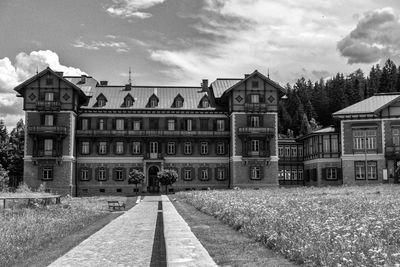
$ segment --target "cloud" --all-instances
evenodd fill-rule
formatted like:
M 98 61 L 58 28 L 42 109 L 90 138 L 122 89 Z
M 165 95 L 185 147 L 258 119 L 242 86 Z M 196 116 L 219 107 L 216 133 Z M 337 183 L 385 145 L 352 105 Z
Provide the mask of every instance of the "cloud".
M 55 52 L 48 50 L 41 50 L 39 51 L 33 51 L 28 54 L 24 52 L 19 53 L 15 58 L 14 63 L 7 57 L 0 59 L 0 118 L 4 119 L 9 129 L 15 126 L 16 122 L 21 118 L 23 113 L 22 106 L 22 99 L 16 97 L 16 92 L 13 91 L 13 88 L 25 80 L 35 75 L 37 70 L 40 71 L 48 67 L 49 67 L 56 71 L 64 72 L 64 75 L 77 75 L 86 74 L 86 73 L 77 68 L 62 65 L 58 56 Z
M 79 38 L 73 44 L 74 47 L 79 48 L 83 48 L 89 50 L 98 50 L 101 48 L 110 48 L 114 49 L 118 53 L 124 53 L 128 52 L 130 48 L 128 46 L 125 42 L 119 41 L 121 42 L 111 41 L 91 41 L 90 43 L 86 43 Z M 111 35 L 110 35 L 105 36 L 111 39 L 115 39 L 118 37 Z
M 113 0 L 114 4 L 106 9 L 106 12 L 113 16 L 119 16 L 117 17 L 127 18 L 136 17 L 141 19 L 145 19 L 150 17 L 153 15 L 139 10 L 144 10 L 156 5 L 163 3 L 166 0 Z
M 366 12 L 363 17 L 359 20 L 355 29 L 337 43 L 337 48 L 342 56 L 347 58 L 349 64 L 358 63 L 373 63 L 389 57 L 398 57 L 400 50 L 400 24 L 399 17 L 391 7 Z
M 301 72 L 306 63 L 308 69 L 321 69 L 326 68 L 324 63 L 320 59 L 332 62 L 337 58 L 336 45 L 337 36 L 341 34 L 341 28 L 337 26 L 338 22 L 335 16 L 325 17 L 333 9 L 331 3 L 326 1 L 310 1 L 305 4 L 286 0 L 281 1 L 249 0 L 235 0 L 217 1 L 205 0 L 203 8 L 190 16 L 193 22 L 189 25 L 197 32 L 196 38 L 191 37 L 185 40 L 191 45 L 169 48 L 159 47 L 148 50 L 150 57 L 153 61 L 160 62 L 167 67 L 163 72 L 166 76 L 173 77 L 180 82 L 189 82 L 206 77 L 210 79 L 216 78 L 215 73 L 228 77 L 241 77 L 246 72 L 250 72 L 257 69 L 265 74 L 268 69 L 279 76 L 271 76 L 274 80 L 283 83 L 297 79 L 296 74 Z
M 324 70 L 314 70 L 310 73 L 317 79 L 325 78 L 330 76 L 330 73 L 328 71 Z

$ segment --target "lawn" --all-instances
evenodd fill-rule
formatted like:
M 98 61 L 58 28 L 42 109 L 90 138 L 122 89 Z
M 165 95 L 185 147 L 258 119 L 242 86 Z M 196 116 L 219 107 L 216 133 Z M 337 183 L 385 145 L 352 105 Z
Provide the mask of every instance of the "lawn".
M 203 191 L 183 192 L 176 194 L 177 198 L 186 201 L 205 213 L 213 215 L 241 232 L 246 234 L 268 247 L 277 251 L 293 262 L 310 266 L 371 266 L 384 265 L 393 266 L 400 263 L 400 186 L 386 185 L 384 186 L 345 187 L 319 188 L 304 188 L 252 190 Z
M 111 198 L 113 199 L 126 201 L 125 197 L 112 197 L 108 198 L 104 197 L 93 197 L 89 198 L 62 198 L 62 204 L 45 206 L 41 205 L 34 205 L 27 207 L 26 202 L 16 202 L 9 208 L 0 210 L 0 262 L 2 266 L 10 266 L 15 263 L 30 257 L 46 248 L 48 249 L 49 244 L 56 242 L 67 236 L 87 227 L 110 213 L 107 208 L 106 200 Z

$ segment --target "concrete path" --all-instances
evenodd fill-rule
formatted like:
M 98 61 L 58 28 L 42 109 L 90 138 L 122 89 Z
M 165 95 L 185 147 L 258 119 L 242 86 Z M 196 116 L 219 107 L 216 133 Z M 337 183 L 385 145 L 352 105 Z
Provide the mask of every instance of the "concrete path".
M 164 234 L 166 249 L 166 256 L 167 266 L 217 266 L 204 248 L 191 231 L 189 227 L 179 214 L 166 196 L 146 196 L 144 200 L 122 215 L 117 218 L 51 264 L 49 266 L 53 267 L 57 266 L 72 266 L 76 267 L 81 266 L 146 266 L 155 265 L 151 261 L 158 210 L 159 201 L 162 201 L 163 207 Z

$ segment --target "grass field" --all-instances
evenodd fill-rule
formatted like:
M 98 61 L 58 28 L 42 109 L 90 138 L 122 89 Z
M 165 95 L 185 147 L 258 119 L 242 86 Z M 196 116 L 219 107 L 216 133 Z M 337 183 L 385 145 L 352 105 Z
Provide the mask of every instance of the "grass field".
M 381 186 L 318 188 L 269 189 L 261 190 L 205 191 L 183 192 L 176 195 L 180 199 L 184 200 L 202 211 L 218 218 L 242 232 L 261 242 L 266 246 L 279 252 L 287 258 L 297 263 L 312 266 L 376 266 L 381 265 L 394 266 L 400 263 L 400 187 L 391 185 Z
M 44 207 L 41 205 L 27 207 L 23 204 L 16 202 L 11 209 L 0 209 L 0 262 L 2 266 L 10 266 L 14 263 L 31 256 L 40 251 L 44 248 L 66 236 L 77 231 L 87 226 L 110 213 L 107 209 L 106 198 L 92 197 L 94 198 L 63 198 L 61 205 L 52 205 Z M 117 199 L 126 201 L 126 198 L 114 198 Z

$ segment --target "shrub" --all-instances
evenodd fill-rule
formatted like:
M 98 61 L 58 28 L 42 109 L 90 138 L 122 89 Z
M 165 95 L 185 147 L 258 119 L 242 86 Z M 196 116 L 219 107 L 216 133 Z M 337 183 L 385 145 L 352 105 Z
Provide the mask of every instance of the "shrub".
M 129 173 L 128 182 L 130 184 L 135 184 L 136 190 L 137 192 L 137 188 L 138 184 L 143 183 L 145 177 L 143 172 L 140 171 L 136 169 L 134 169 Z
M 167 194 L 167 191 L 168 185 L 173 185 L 171 184 L 175 183 L 178 178 L 178 174 L 175 170 L 171 169 L 165 169 L 159 172 L 158 172 L 157 176 L 159 180 L 160 184 L 165 186 L 165 190 Z

